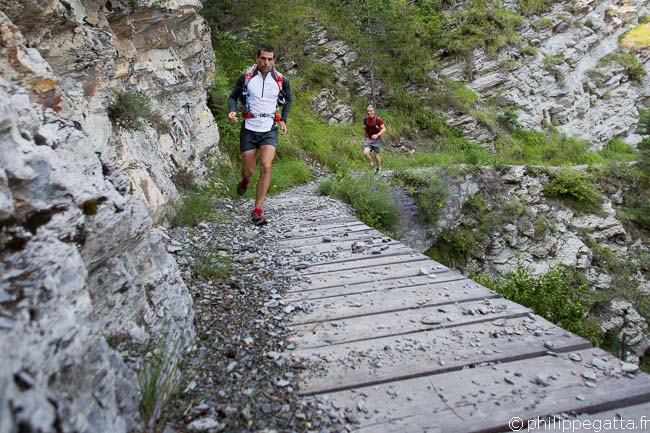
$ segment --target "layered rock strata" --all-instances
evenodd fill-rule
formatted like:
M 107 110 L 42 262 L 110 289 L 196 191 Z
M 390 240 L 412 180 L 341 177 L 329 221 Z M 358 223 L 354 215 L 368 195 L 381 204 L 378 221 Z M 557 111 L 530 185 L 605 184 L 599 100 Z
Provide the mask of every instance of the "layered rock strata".
M 626 189 L 623 185 L 608 193 L 599 191 L 600 207 L 589 213 L 575 211 L 563 201 L 548 197 L 544 192 L 550 180 L 560 171 L 556 168 L 534 168 L 522 166 L 506 166 L 498 168 L 489 167 L 452 173 L 443 170 L 439 173 L 448 189 L 448 196 L 436 226 L 427 226 L 421 223 L 412 228 L 405 238 L 406 243 L 424 252 L 430 245 L 435 248 L 442 232 L 468 231 L 463 244 L 458 247 L 468 250 L 466 272 L 486 273 L 495 277 L 503 277 L 521 266 L 527 267 L 531 275 L 540 276 L 557 264 L 582 271 L 592 292 L 613 299 L 603 325 L 604 330 L 621 327 L 627 341 L 629 362 L 637 362 L 650 348 L 650 327 L 629 302 L 625 302 L 618 297 L 635 297 L 629 293 L 650 294 L 650 275 L 647 268 L 650 247 L 647 236 L 637 230 L 627 230 L 618 209 Z
M 138 380 L 144 365 L 161 355 L 164 376 L 177 376 L 176 360 L 194 338 L 192 302 L 173 258 L 168 254 L 153 224 L 164 215 L 168 200 L 178 194 L 171 178 L 180 169 L 193 172 L 199 181 L 206 170 L 201 161 L 216 149 L 219 134 L 205 103 L 205 88 L 211 84 L 213 57 L 207 28 L 197 13 L 199 1 L 163 1 L 164 10 L 144 2 L 110 1 L 7 0 L 0 2 L 0 348 L 0 432 L 30 431 L 49 432 L 114 432 L 141 431 L 145 422 L 139 410 L 142 399 Z M 107 112 L 116 91 L 146 92 L 159 121 L 138 131 L 113 126 Z M 154 402 L 153 414 L 160 409 Z
M 443 66 L 440 72 L 431 74 L 432 78 L 445 77 L 464 82 L 479 95 L 481 102 L 496 101 L 501 108 L 514 107 L 519 124 L 526 129 L 543 129 L 549 124 L 568 135 L 590 140 L 594 150 L 599 150 L 613 138 L 621 138 L 633 145 L 640 140 L 635 133 L 639 108 L 647 108 L 647 100 L 650 96 L 650 52 L 642 50 L 626 50 L 619 45 L 619 37 L 637 24 L 639 17 L 650 12 L 644 0 L 582 0 L 578 2 L 556 2 L 547 13 L 526 20 L 521 31 L 521 49 L 506 48 L 493 55 L 487 55 L 483 49 L 477 49 L 470 58 L 461 62 L 451 61 Z M 459 128 L 464 136 L 492 147 L 496 134 L 492 129 L 472 116 L 450 112 L 447 116 L 449 124 Z M 626 67 L 615 61 L 606 61 L 606 55 L 630 51 L 646 74 L 638 79 L 632 79 Z

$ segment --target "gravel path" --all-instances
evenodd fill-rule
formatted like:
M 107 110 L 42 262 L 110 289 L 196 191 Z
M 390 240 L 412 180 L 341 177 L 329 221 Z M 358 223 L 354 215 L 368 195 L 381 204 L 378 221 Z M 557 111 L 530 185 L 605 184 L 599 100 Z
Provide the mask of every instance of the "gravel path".
M 287 363 L 281 352 L 293 349 L 285 342 L 287 321 L 292 309 L 283 302 L 283 292 L 297 281 L 298 260 L 274 253 L 274 240 L 283 238 L 283 231 L 288 230 L 298 216 L 308 217 L 311 208 L 330 209 L 333 214 L 352 215 L 346 206 L 331 199 L 314 195 L 315 184 L 309 184 L 280 195 L 268 198 L 264 210 L 270 224 L 263 227 L 254 226 L 248 221 L 253 201 L 220 199 L 215 205 L 222 215 L 218 222 L 203 222 L 192 228 L 169 229 L 169 251 L 175 253 L 194 301 L 197 340 L 183 367 L 184 379 L 179 395 L 171 403 L 164 432 L 206 431 L 211 432 L 343 432 L 349 429 L 337 415 L 313 400 L 297 398 L 294 387 L 295 379 L 305 365 Z M 197 275 L 197 270 L 210 260 L 214 263 L 231 262 L 228 275 L 206 278 Z

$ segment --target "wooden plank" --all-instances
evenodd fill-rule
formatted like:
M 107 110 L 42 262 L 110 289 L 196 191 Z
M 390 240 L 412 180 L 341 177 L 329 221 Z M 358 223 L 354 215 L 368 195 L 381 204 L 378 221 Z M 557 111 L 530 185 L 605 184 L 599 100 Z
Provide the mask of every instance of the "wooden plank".
M 293 315 L 289 324 L 293 325 L 373 314 L 404 310 L 412 308 L 436 305 L 445 305 L 451 303 L 500 297 L 500 296 L 468 279 L 458 281 L 411 287 L 406 287 L 374 292 L 372 296 L 365 294 L 359 294 L 302 302 L 302 312 Z
M 416 261 L 430 260 L 426 255 L 412 251 L 410 252 L 397 255 L 374 256 L 366 257 L 362 256 L 355 260 L 348 260 L 339 262 L 318 264 L 310 266 L 305 270 L 304 275 L 311 275 L 336 271 L 351 270 L 376 266 L 388 265 L 400 263 L 408 263 Z
M 387 242 L 395 241 L 383 235 L 375 230 L 370 228 L 364 230 L 351 232 L 343 232 L 336 235 L 326 236 L 317 236 L 302 238 L 294 238 L 280 239 L 274 242 L 276 245 L 282 248 L 297 246 L 298 247 L 310 245 L 316 245 L 326 243 L 335 243 L 351 241 L 363 242 L 365 241 L 374 240 L 374 243 Z M 325 237 L 329 238 L 329 242 L 324 240 Z
M 526 431 L 535 432 L 560 432 L 583 433 L 593 433 L 596 431 L 606 432 L 613 431 L 622 431 L 635 433 L 644 432 L 650 432 L 650 403 L 637 404 L 639 405 L 630 406 L 592 414 L 583 414 L 576 416 L 564 414 L 562 417 L 537 418 L 530 420 L 525 427 Z
M 347 254 L 351 256 L 356 255 L 352 251 L 351 247 L 354 242 L 358 242 L 359 238 L 355 240 L 348 240 L 336 242 L 323 243 L 304 245 L 300 244 L 296 245 L 285 245 L 278 243 L 277 248 L 278 252 L 285 254 L 311 254 L 336 253 L 337 256 Z M 376 250 L 381 252 L 384 247 L 389 246 L 387 250 L 393 248 L 403 248 L 403 244 L 397 241 L 392 241 L 388 243 L 384 243 L 378 238 L 367 237 L 364 242 L 369 243 L 368 249 L 361 253 L 355 253 L 360 255 L 364 253 L 369 254 Z
M 314 275 L 308 277 L 308 282 L 303 284 L 303 289 L 316 289 L 348 284 L 357 284 L 359 283 L 413 277 L 429 273 L 439 272 L 448 269 L 444 266 L 427 258 L 422 260 L 404 264 L 385 265 L 366 267 L 355 271 L 347 270 Z
M 288 340 L 294 343 L 299 350 L 389 336 L 408 334 L 420 331 L 454 327 L 476 323 L 490 321 L 500 318 L 521 316 L 531 312 L 529 309 L 503 298 L 498 298 L 451 304 L 444 306 L 432 306 L 380 314 L 291 326 L 289 328 L 291 335 Z M 422 317 L 433 315 L 440 318 L 440 323 L 422 323 Z
M 402 287 L 406 287 L 423 286 L 432 283 L 444 283 L 467 279 L 456 271 L 446 270 L 441 271 L 425 275 L 399 279 L 383 280 L 375 282 L 368 282 L 317 289 L 304 290 L 299 286 L 294 287 L 285 293 L 284 299 L 289 302 L 295 302 L 307 300 L 312 300 L 347 295 L 366 293 L 371 296 L 371 292 L 382 290 L 390 290 Z
M 448 329 L 441 329 L 326 346 L 316 348 L 298 349 L 290 356 L 320 364 L 324 368 L 316 368 L 316 375 L 303 377 L 300 387 L 300 394 L 315 394 L 365 386 L 451 371 L 482 363 L 501 362 L 544 355 L 551 348 L 557 352 L 586 348 L 592 346 L 587 340 L 569 333 L 541 318 L 518 317 L 503 320 L 506 324 L 497 326 L 490 321 Z
M 332 406 L 348 409 L 359 421 L 354 431 L 366 433 L 399 433 L 422 432 L 434 433 L 465 432 L 482 433 L 508 431 L 508 423 L 514 416 L 525 420 L 560 412 L 586 412 L 610 409 L 650 401 L 650 375 L 638 374 L 632 378 L 625 377 L 615 370 L 607 372 L 591 368 L 590 363 L 594 357 L 605 359 L 613 365 L 618 365 L 618 360 L 600 349 L 591 348 L 575 352 L 583 361 L 570 361 L 568 353 L 552 356 L 544 356 L 505 363 L 478 367 L 380 385 L 363 387 L 350 391 L 341 391 L 321 396 L 322 401 L 337 402 Z M 546 387 L 537 383 L 537 376 L 552 376 Z M 583 378 L 582 373 L 595 376 L 596 381 L 588 381 Z
M 362 223 L 357 222 L 353 224 L 349 223 L 345 224 L 326 224 L 328 225 L 321 224 L 314 226 L 307 226 L 285 231 L 282 234 L 285 239 L 307 238 L 329 236 L 337 236 L 346 233 L 350 233 L 369 230 L 375 230 Z
M 347 262 L 353 262 L 370 258 L 386 257 L 413 254 L 421 254 L 413 249 L 402 244 L 396 241 L 390 241 L 392 242 L 377 244 L 372 246 L 368 249 L 360 252 L 344 251 L 338 251 L 336 255 L 330 255 L 329 259 L 326 261 L 315 263 L 319 265 L 336 264 L 341 264 Z M 308 248 L 303 249 L 306 257 L 312 257 Z
M 352 252 L 350 247 L 353 242 L 349 242 L 344 246 L 339 243 L 335 245 L 331 244 L 323 244 L 316 247 L 312 246 L 308 246 L 303 248 L 299 247 L 286 248 L 276 250 L 281 254 L 290 255 L 293 259 L 302 260 L 309 264 L 342 263 L 348 261 L 353 261 L 370 257 L 380 257 L 413 253 L 413 250 L 396 241 L 394 242 L 377 244 L 362 252 Z
M 279 215 L 279 217 L 275 220 L 276 226 L 279 231 L 308 227 L 313 227 L 321 225 L 334 224 L 343 224 L 356 222 L 360 221 L 356 217 L 350 216 L 340 216 L 340 214 L 327 217 L 317 216 L 306 218 L 299 216 L 301 215 L 291 216 Z

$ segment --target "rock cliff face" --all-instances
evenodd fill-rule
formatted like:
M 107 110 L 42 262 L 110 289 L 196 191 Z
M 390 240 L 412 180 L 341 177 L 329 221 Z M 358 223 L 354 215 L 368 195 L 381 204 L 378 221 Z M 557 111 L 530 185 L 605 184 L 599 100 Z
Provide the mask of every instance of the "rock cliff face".
M 503 107 L 514 106 L 521 125 L 528 129 L 541 129 L 545 124 L 552 125 L 568 135 L 590 140 L 594 149 L 599 150 L 613 138 L 621 138 L 634 145 L 640 140 L 634 133 L 638 120 L 638 108 L 645 108 L 650 92 L 650 73 L 638 80 L 631 79 L 629 71 L 617 62 L 601 62 L 604 58 L 620 49 L 618 38 L 637 23 L 639 17 L 649 12 L 647 2 L 643 0 L 581 0 L 577 2 L 555 2 L 551 10 L 542 16 L 527 20 L 521 30 L 522 45 L 531 49 L 523 55 L 521 49 L 506 49 L 490 57 L 482 50 L 476 50 L 467 62 L 450 62 L 438 73 L 430 74 L 435 78 L 442 76 L 463 82 L 479 94 L 481 101 L 496 100 Z M 471 116 L 448 113 L 448 122 L 461 129 L 466 136 L 489 146 L 493 145 L 495 133 Z M 649 72 L 650 53 L 646 51 L 633 52 L 642 68 Z
M 497 53 L 489 54 L 482 48 L 476 50 L 466 59 L 452 58 L 442 62 L 441 67 L 429 72 L 432 87 L 446 78 L 461 82 L 477 93 L 478 101 L 469 112 L 450 109 L 445 115 L 447 124 L 459 130 L 465 137 L 493 150 L 499 129 L 472 113 L 479 111 L 498 114 L 508 109 L 514 110 L 519 124 L 526 129 L 540 130 L 551 126 L 568 135 L 588 140 L 593 150 L 599 150 L 614 138 L 621 138 L 634 146 L 640 139 L 634 133 L 638 120 L 638 108 L 650 107 L 650 52 L 646 50 L 623 50 L 618 38 L 638 23 L 639 18 L 650 12 L 646 0 L 580 0 L 554 2 L 550 10 L 541 16 L 526 17 L 518 31 L 521 41 L 518 47 L 503 47 Z M 330 64 L 336 73 L 338 91 L 345 96 L 352 92 L 356 98 L 367 99 L 371 93 L 368 63 L 341 41 L 336 40 L 321 26 L 313 25 L 304 49 L 315 60 Z M 352 110 L 345 102 L 335 97 L 331 89 L 325 89 L 314 100 L 312 109 L 325 117 L 330 124 L 352 122 Z M 607 55 L 630 51 L 646 74 L 642 77 L 632 77 L 628 68 L 615 61 L 607 61 Z M 375 80 L 375 90 L 380 108 L 391 101 L 390 87 Z M 519 13 L 519 1 L 502 1 L 504 7 Z M 463 7 L 464 1 L 444 2 L 450 9 Z M 413 84 L 407 91 L 421 95 L 423 89 Z
M 197 13 L 199 1 L 166 1 L 163 8 L 140 1 L 1 0 L 0 5 L 0 348 L 0 432 L 120 432 L 141 430 L 143 421 L 138 409 L 141 399 L 136 373 L 142 366 L 142 356 L 147 349 L 166 348 L 168 362 L 172 362 L 191 341 L 194 333 L 192 303 L 174 260 L 169 256 L 152 224 L 164 214 L 167 201 L 177 193 L 171 178 L 180 168 L 196 173 L 199 180 L 206 170 L 202 163 L 206 154 L 215 151 L 219 135 L 205 103 L 205 88 L 209 85 L 214 61 L 207 28 Z M 113 91 L 146 91 L 165 128 L 146 126 L 140 132 L 113 127 L 107 113 Z
M 544 192 L 548 183 L 559 170 L 554 168 L 537 169 L 519 166 L 497 168 L 488 167 L 455 173 L 441 172 L 440 174 L 448 188 L 448 199 L 436 226 L 411 225 L 404 242 L 422 251 L 437 244 L 443 231 L 467 230 L 476 241 L 467 258 L 466 271 L 484 272 L 499 278 L 515 270 L 519 264 L 527 267 L 533 275 L 541 275 L 558 263 L 583 271 L 593 292 L 607 295 L 612 301 L 602 321 L 604 330 L 620 327 L 630 350 L 628 361 L 635 362 L 650 349 L 650 328 L 630 303 L 618 298 L 633 293 L 647 294 L 650 290 L 650 276 L 647 263 L 650 256 L 650 244 L 646 236 L 637 231 L 630 231 L 623 225 L 618 209 L 625 187 L 618 185 L 615 191 L 600 191 L 600 209 L 592 213 L 578 213 L 562 201 L 547 197 Z M 621 267 L 627 268 L 624 274 L 619 271 Z M 472 243 L 466 240 L 465 246 Z

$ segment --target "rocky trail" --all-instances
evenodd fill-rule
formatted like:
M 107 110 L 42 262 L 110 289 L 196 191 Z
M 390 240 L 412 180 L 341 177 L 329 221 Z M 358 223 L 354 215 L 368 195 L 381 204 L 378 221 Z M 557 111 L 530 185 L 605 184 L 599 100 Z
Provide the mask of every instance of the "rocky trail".
M 563 422 L 630 420 L 625 431 L 649 431 L 650 377 L 591 344 L 421 254 L 359 222 L 345 205 L 326 197 L 315 197 L 313 184 L 268 198 L 264 209 L 270 224 L 260 228 L 249 223 L 250 200 L 218 202 L 223 215 L 219 221 L 202 223 L 193 229 L 170 229 L 168 249 L 176 254 L 195 302 L 197 343 L 187 362 L 183 389 L 170 411 L 165 431 L 256 432 L 487 432 L 536 427 L 543 421 L 561 428 Z M 206 261 L 202 257 L 218 262 L 232 260 L 229 275 L 211 280 L 196 276 L 196 267 Z

